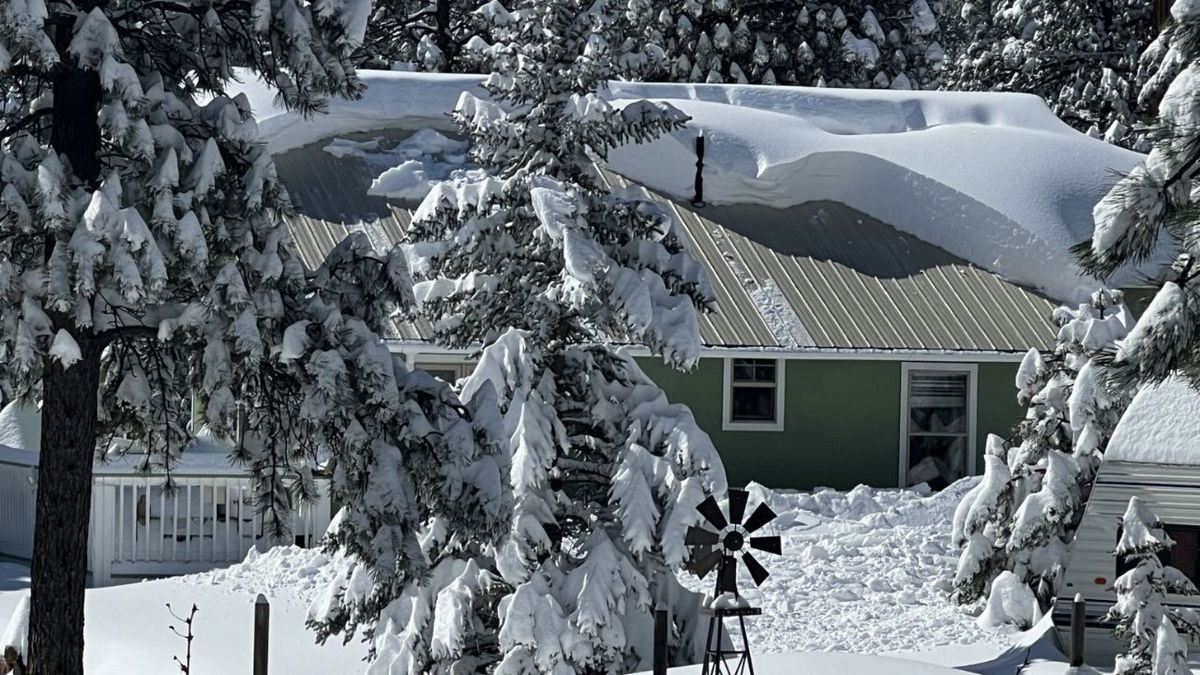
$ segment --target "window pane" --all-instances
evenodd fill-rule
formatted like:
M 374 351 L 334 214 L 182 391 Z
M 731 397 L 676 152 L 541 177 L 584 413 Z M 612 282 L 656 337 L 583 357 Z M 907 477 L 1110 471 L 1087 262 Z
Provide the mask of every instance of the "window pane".
M 966 475 L 966 437 L 940 436 L 910 436 L 909 441 L 909 469 L 907 477 L 908 484 L 912 485 L 924 482 L 936 489 L 940 489 Z
M 775 421 L 775 401 L 776 389 L 772 387 L 736 387 L 732 388 L 731 421 Z
M 733 362 L 733 379 L 739 381 L 752 381 L 754 378 L 754 362 L 751 360 L 735 359 Z
M 915 433 L 967 433 L 967 374 L 951 374 L 914 372 L 910 374 L 909 389 L 909 431 Z
M 777 380 L 775 376 L 776 362 L 770 359 L 734 359 L 732 371 L 733 380 L 740 382 L 752 382 L 773 383 Z
M 775 382 L 775 362 L 771 361 L 757 361 L 755 365 L 755 380 L 762 382 Z

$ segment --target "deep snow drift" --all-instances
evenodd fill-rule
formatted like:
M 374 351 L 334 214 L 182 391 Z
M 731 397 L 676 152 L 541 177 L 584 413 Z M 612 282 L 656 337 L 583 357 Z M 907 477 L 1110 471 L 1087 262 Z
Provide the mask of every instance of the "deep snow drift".
M 948 603 L 945 588 L 956 559 L 948 543 L 949 522 L 958 499 L 978 480 L 971 477 L 930 498 L 913 491 L 858 488 L 847 493 L 828 490 L 807 494 L 783 495 L 757 488 L 752 492 L 751 507 L 764 496 L 780 515 L 773 526 L 783 536 L 784 556 L 761 556 L 771 575 L 760 590 L 746 576 L 738 581 L 750 600 L 764 608 L 764 616 L 747 619 L 753 647 L 757 654 L 803 651 L 884 652 L 925 652 L 943 645 L 971 643 L 972 647 L 907 656 L 952 666 L 988 659 L 1013 642 L 1013 631 L 987 632 L 977 627 L 973 618 Z M 303 626 L 306 607 L 324 586 L 333 570 L 321 552 L 288 547 L 251 555 L 243 564 L 202 574 L 88 591 L 86 665 L 89 675 L 169 672 L 172 658 L 184 646 L 166 628 L 172 622 L 163 603 L 185 610 L 193 602 L 198 605 L 194 665 L 196 673 L 249 672 L 252 602 L 260 591 L 272 599 L 272 673 L 324 672 L 353 674 L 361 671 L 365 645 L 357 641 L 318 647 Z M 4 591 L 24 584 L 21 568 L 0 568 L 0 635 L 24 591 Z M 712 577 L 702 582 L 691 578 L 688 585 L 709 589 Z M 136 626 L 124 620 L 115 617 L 136 617 Z M 836 658 L 816 661 L 841 664 Z
M 1016 94 L 828 89 L 734 85 L 614 83 L 604 95 L 618 105 L 640 97 L 668 101 L 694 118 L 688 128 L 647 145 L 620 148 L 609 159 L 612 167 L 636 181 L 685 201 L 693 198 L 694 140 L 699 130 L 706 136 L 705 199 L 713 203 L 753 203 L 781 207 L 822 199 L 842 202 L 1014 281 L 1036 287 L 1059 300 L 1078 300 L 1096 284 L 1082 277 L 1067 248 L 1092 234 L 1091 209 L 1120 173 L 1133 168 L 1143 157 L 1080 134 L 1058 120 L 1038 97 Z M 360 71 L 368 90 L 361 101 L 331 101 L 328 113 L 308 120 L 280 108 L 263 84 L 249 81 L 243 87 L 272 151 L 279 152 L 340 134 L 387 129 L 453 128 L 447 115 L 463 91 L 479 92 L 477 76 Z

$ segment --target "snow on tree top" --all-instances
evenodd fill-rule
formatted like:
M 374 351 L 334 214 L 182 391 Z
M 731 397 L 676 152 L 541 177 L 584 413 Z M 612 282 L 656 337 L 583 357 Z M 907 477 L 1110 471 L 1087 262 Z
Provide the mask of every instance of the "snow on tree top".
M 1016 94 L 613 82 L 602 95 L 618 106 L 644 98 L 669 102 L 692 118 L 689 127 L 649 144 L 615 149 L 608 160 L 613 169 L 650 188 L 682 200 L 693 197 L 694 139 L 699 129 L 706 137 L 704 196 L 707 202 L 759 204 L 780 208 L 817 200 L 840 201 L 1017 283 L 1029 285 L 1060 301 L 1082 300 L 1095 286 L 1079 270 L 1068 248 L 1091 236 L 1093 206 L 1121 173 L 1131 170 L 1144 156 L 1084 136 L 1062 123 L 1038 97 Z M 243 88 L 272 152 L 277 153 L 341 134 L 389 129 L 452 128 L 448 114 L 464 91 L 478 92 L 480 76 L 401 72 L 359 71 L 367 90 L 361 101 L 331 100 L 328 114 L 308 119 L 281 108 L 266 85 L 248 78 Z M 1137 278 L 1132 270 L 1109 281 L 1116 286 Z
M 1147 385 L 1136 395 L 1115 430 L 1105 455 L 1106 460 L 1191 466 L 1200 466 L 1200 447 L 1196 444 L 1200 435 L 1200 417 L 1195 412 L 1200 409 L 1200 393 L 1181 377 L 1172 377 L 1159 384 Z

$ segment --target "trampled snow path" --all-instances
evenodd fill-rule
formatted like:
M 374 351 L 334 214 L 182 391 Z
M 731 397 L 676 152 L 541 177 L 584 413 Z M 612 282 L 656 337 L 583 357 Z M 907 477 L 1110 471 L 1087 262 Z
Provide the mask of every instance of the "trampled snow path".
M 763 615 L 748 620 L 748 628 L 755 650 L 762 653 L 805 651 L 846 651 L 869 653 L 925 651 L 944 644 L 989 643 L 999 649 L 1013 642 L 1015 631 L 987 632 L 976 626 L 974 619 L 948 601 L 948 585 L 958 554 L 948 542 L 953 509 L 977 479 L 969 477 L 928 498 L 913 490 L 876 490 L 862 486 L 848 492 L 824 490 L 808 494 L 780 494 L 753 488 L 749 509 L 764 496 L 780 517 L 777 530 L 783 536 L 784 556 L 757 555 L 772 575 L 759 590 L 743 570 L 739 583 L 751 605 L 763 607 Z M 691 588 L 709 588 L 711 577 L 705 582 L 687 581 Z
M 943 645 L 968 644 L 972 647 L 916 658 L 954 666 L 988 658 L 1013 642 L 1015 632 L 986 632 L 946 599 L 946 582 L 956 557 L 948 539 L 949 523 L 955 505 L 975 479 L 966 479 L 929 498 L 913 491 L 858 489 L 847 492 L 827 490 L 810 494 L 779 494 L 755 490 L 750 507 L 764 496 L 782 517 L 776 521 L 786 551 L 783 557 L 761 556 L 772 575 L 763 588 L 745 593 L 765 613 L 747 621 L 754 649 L 759 654 L 807 651 L 843 651 L 863 653 L 927 652 Z M 227 569 L 182 577 L 88 591 L 86 663 L 89 675 L 168 672 L 180 645 L 167 630 L 166 601 L 184 609 L 193 601 L 200 606 L 194 650 L 197 673 L 249 672 L 252 600 L 260 591 L 272 599 L 272 673 L 319 672 L 355 674 L 361 671 L 365 646 L 356 639 L 344 647 L 334 639 L 324 648 L 313 644 L 313 635 L 303 628 L 305 608 L 334 572 L 321 552 L 290 547 L 275 549 Z M 0 635 L 24 590 L 9 590 L 27 584 L 23 569 L 10 564 L 0 569 Z M 692 588 L 708 588 L 710 583 L 688 578 Z M 739 586 L 752 590 L 752 582 L 745 576 Z

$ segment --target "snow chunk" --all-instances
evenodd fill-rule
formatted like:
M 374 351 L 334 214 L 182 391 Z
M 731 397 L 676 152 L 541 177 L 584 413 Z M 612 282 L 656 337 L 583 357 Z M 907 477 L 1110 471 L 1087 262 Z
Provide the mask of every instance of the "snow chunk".
M 1041 616 L 1036 599 L 1029 587 L 1018 577 L 1010 571 L 1005 570 L 993 582 L 985 610 L 977 620 L 980 626 L 986 628 L 994 628 L 1007 624 L 1015 625 L 1022 630 L 1030 629 Z
M 81 352 L 77 343 L 66 329 L 59 329 L 56 334 L 49 351 L 49 356 L 59 361 L 64 369 L 68 369 L 82 358 Z

